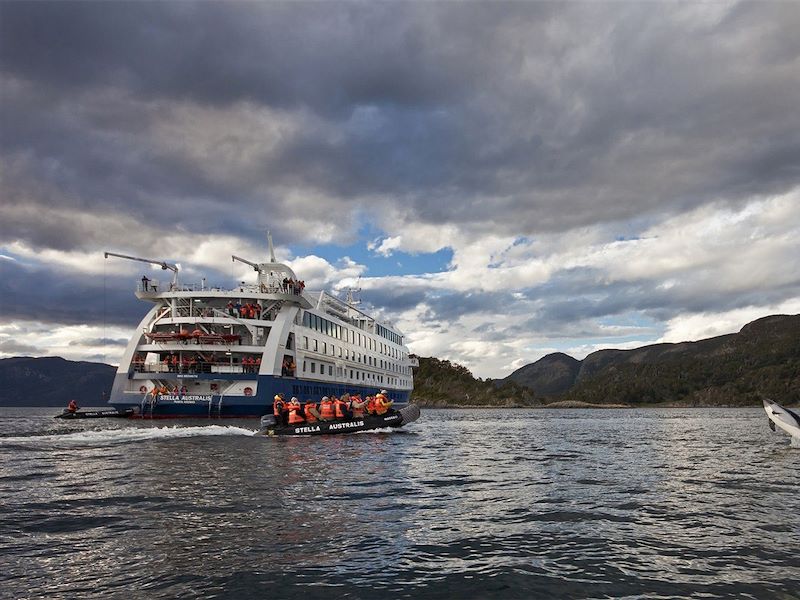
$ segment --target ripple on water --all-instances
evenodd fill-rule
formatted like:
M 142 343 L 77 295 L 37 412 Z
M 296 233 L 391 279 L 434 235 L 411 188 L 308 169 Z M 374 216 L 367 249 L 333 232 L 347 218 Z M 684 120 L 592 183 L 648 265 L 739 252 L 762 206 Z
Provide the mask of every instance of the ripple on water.
M 254 438 L 252 426 L 116 424 L 103 428 L 53 426 L 51 415 L 0 419 L 0 588 L 11 597 L 256 598 L 404 597 L 413 598 L 576 598 L 795 597 L 798 518 L 796 474 L 797 450 L 764 428 L 762 410 L 726 410 L 724 418 L 701 411 L 671 409 L 632 411 L 428 411 L 405 432 L 298 439 Z

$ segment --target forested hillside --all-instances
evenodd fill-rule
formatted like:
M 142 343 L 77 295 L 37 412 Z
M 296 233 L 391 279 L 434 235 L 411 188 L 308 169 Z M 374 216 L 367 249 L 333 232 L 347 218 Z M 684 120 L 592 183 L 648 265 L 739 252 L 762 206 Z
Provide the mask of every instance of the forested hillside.
M 66 406 L 70 399 L 76 399 L 79 404 L 89 406 L 103 406 L 107 401 L 107 395 L 110 391 L 116 368 L 109 365 L 99 363 L 70 361 L 57 357 L 32 358 L 28 357 L 0 358 L 0 406 Z
M 706 405 L 743 405 L 758 404 L 764 395 L 782 403 L 800 403 L 800 315 L 776 315 L 757 320 L 747 325 L 738 333 L 692 342 L 653 345 L 631 350 L 600 350 L 579 361 L 562 354 L 548 356 L 516 371 L 503 381 L 513 381 L 530 389 L 546 402 L 554 400 L 595 403 Z M 553 384 L 553 373 L 558 374 L 557 385 Z
M 513 382 L 508 382 L 500 386 L 495 386 L 491 380 L 484 381 L 474 378 L 471 372 L 466 368 L 450 361 L 433 358 L 419 357 L 420 366 L 414 372 L 414 388 L 412 400 L 423 406 L 495 406 L 520 407 L 532 405 L 534 400 L 533 392 Z

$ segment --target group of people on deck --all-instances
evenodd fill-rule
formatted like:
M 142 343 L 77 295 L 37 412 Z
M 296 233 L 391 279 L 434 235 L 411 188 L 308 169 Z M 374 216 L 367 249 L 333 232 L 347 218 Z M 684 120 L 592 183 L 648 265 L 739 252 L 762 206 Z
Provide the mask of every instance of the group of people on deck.
M 260 319 L 261 317 L 262 307 L 257 303 L 247 303 L 243 305 L 239 302 L 233 303 L 230 300 L 226 306 L 226 310 L 229 315 L 239 318 L 254 319 Z
M 361 418 L 367 415 L 384 415 L 390 412 L 393 401 L 389 400 L 387 390 L 382 390 L 378 394 L 361 399 L 360 395 L 346 393 L 339 397 L 332 397 L 324 396 L 318 404 L 309 400 L 302 405 L 295 396 L 287 402 L 283 394 L 279 393 L 274 397 L 273 412 L 277 423 L 282 426 L 321 422 L 328 422 Z

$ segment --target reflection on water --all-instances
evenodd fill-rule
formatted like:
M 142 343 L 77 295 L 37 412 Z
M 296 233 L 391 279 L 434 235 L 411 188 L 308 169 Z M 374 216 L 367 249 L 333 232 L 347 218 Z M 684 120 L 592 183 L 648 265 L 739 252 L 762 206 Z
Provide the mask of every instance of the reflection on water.
M 255 421 L 234 424 L 97 422 L 54 423 L 46 410 L 6 410 L 0 416 L 0 590 L 10 598 L 51 594 L 66 597 L 337 597 L 370 598 L 388 594 L 417 598 L 518 598 L 688 597 L 796 597 L 798 530 L 796 467 L 800 456 L 784 436 L 770 434 L 760 409 L 713 410 L 425 411 L 421 420 L 402 431 L 288 439 L 254 436 Z

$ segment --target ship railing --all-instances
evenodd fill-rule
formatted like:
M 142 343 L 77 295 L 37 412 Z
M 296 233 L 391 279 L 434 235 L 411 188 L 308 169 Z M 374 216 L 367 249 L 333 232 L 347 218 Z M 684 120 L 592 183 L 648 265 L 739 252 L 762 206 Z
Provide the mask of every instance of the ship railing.
M 208 362 L 203 361 L 193 364 L 179 364 L 175 365 L 155 364 L 136 365 L 132 367 L 133 372 L 141 373 L 164 374 L 169 374 L 173 373 L 178 374 L 235 374 L 250 373 L 257 374 L 260 365 L 252 365 L 232 364 L 228 361 Z

